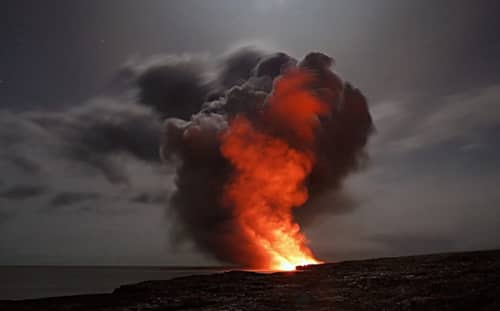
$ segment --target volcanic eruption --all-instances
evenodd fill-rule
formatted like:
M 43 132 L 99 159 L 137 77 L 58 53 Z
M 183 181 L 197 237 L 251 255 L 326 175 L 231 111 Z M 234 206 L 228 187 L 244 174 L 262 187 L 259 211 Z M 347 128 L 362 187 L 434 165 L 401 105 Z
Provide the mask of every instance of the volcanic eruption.
M 163 91 L 167 98 L 191 98 L 193 94 L 203 99 L 200 111 L 194 112 L 188 120 L 170 117 L 166 119 L 163 143 L 161 149 L 164 160 L 176 165 L 176 189 L 171 198 L 169 215 L 175 218 L 174 238 L 177 243 L 186 240 L 192 241 L 203 251 L 225 262 L 258 269 L 293 270 L 295 266 L 318 263 L 301 228 L 311 222 L 314 217 L 341 208 L 318 200 L 325 192 L 339 197 L 346 196 L 342 188 L 342 181 L 351 172 L 361 167 L 367 158 L 364 149 L 373 127 L 366 100 L 360 91 L 341 79 L 332 69 L 333 59 L 321 53 L 310 53 L 300 62 L 284 53 L 265 54 L 243 49 L 227 58 L 215 78 L 207 82 L 200 79 L 182 79 L 181 89 L 192 94 L 179 95 L 179 85 L 169 80 Z M 146 73 L 142 77 L 141 94 L 146 105 L 152 87 L 158 96 L 158 82 Z M 190 109 L 195 106 L 191 100 Z

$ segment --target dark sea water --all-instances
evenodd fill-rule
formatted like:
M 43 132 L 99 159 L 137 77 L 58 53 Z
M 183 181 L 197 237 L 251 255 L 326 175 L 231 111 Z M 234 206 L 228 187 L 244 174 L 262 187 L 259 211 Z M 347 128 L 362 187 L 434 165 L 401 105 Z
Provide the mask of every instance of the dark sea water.
M 0 300 L 23 299 L 59 296 L 98 293 L 109 293 L 121 285 L 150 280 L 164 280 L 188 275 L 214 273 L 224 271 L 224 268 L 184 268 L 162 267 L 129 267 L 57 266 L 0 266 Z

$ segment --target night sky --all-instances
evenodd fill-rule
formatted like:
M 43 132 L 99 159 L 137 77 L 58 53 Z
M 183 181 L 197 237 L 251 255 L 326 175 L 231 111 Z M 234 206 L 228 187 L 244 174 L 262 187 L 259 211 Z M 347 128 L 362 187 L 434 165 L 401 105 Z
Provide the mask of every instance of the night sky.
M 335 70 L 362 90 L 368 99 L 376 130 L 369 144 L 370 164 L 348 179 L 345 188 L 356 200 L 356 207 L 323 218 L 304 228 L 318 257 L 325 260 L 493 248 L 500 248 L 500 146 L 498 140 L 500 125 L 500 38 L 498 34 L 500 5 L 499 1 L 410 1 L 392 0 L 370 1 L 226 0 L 207 1 L 57 0 L 40 1 L 2 0 L 0 10 L 0 172 L 0 264 L 119 264 L 123 265 L 216 264 L 215 260 L 189 244 L 179 247 L 171 245 L 168 228 L 173 225 L 169 215 L 168 200 L 173 190 L 173 168 L 160 162 L 157 143 L 162 128 L 158 116 L 138 101 L 136 77 L 143 69 L 158 66 L 172 58 L 193 60 L 205 64 L 216 64 L 239 47 L 255 46 L 262 50 L 282 51 L 301 59 L 308 51 L 321 51 L 336 58 Z

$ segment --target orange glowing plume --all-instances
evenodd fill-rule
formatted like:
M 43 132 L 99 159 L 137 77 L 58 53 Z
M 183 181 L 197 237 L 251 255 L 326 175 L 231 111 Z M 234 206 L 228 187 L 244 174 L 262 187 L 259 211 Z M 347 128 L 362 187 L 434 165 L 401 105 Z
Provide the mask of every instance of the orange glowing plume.
M 292 209 L 305 203 L 308 197 L 305 181 L 312 169 L 315 162 L 313 148 L 315 127 L 318 121 L 317 117 L 329 113 L 328 105 L 320 101 L 306 86 L 313 78 L 309 72 L 302 70 L 295 70 L 287 73 L 277 81 L 262 117 L 270 124 L 270 128 L 278 128 L 282 135 L 271 135 L 271 131 L 258 128 L 246 117 L 238 116 L 231 120 L 228 130 L 223 134 L 221 149 L 223 156 L 229 159 L 235 170 L 233 177 L 226 186 L 224 194 L 224 201 L 231 206 L 238 224 L 260 261 L 254 263 L 254 268 L 277 270 L 294 270 L 296 266 L 319 263 L 308 247 L 306 238 L 293 218 Z M 293 146 L 288 142 L 293 140 Z

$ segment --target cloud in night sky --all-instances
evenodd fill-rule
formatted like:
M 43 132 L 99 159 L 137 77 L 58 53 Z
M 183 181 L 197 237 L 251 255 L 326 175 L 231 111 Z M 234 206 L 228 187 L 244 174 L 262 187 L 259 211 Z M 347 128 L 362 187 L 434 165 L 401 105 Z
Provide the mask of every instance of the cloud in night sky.
M 4 130 L 0 134 L 0 164 L 8 183 L 0 185 L 0 199 L 10 206 L 13 200 L 23 200 L 41 197 L 37 206 L 65 207 L 82 202 L 88 203 L 108 197 L 121 197 L 125 203 L 132 199 L 127 196 L 136 196 L 146 190 L 150 192 L 165 189 L 153 178 L 162 174 L 159 153 L 159 142 L 161 121 L 148 107 L 135 103 L 129 96 L 119 98 L 97 97 L 76 107 L 56 111 L 0 112 L 0 124 Z M 160 204 L 160 199 L 147 201 L 156 204 Z M 9 208 L 10 213 L 17 213 L 16 208 Z M 129 188 L 129 195 L 122 194 Z M 137 170 L 144 171 L 138 175 Z
M 390 145 L 393 151 L 408 151 L 430 147 L 451 142 L 455 142 L 465 145 L 481 142 L 481 137 L 487 132 L 497 130 L 500 124 L 500 111 L 498 107 L 500 96 L 500 88 L 497 84 L 477 89 L 436 98 L 422 111 L 420 106 L 425 99 L 413 98 L 379 103 L 374 109 L 374 114 L 383 125 L 378 133 L 379 143 Z

